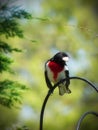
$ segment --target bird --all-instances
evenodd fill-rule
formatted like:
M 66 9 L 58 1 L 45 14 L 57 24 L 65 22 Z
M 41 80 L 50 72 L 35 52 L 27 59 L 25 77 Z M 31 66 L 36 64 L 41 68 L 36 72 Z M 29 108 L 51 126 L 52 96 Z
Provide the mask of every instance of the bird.
M 71 90 L 69 89 L 70 81 L 69 75 L 69 71 L 68 67 L 66 63 L 69 59 L 69 57 L 67 53 L 63 52 L 57 52 L 54 56 L 45 62 L 45 70 L 44 72 L 46 84 L 49 89 L 50 90 L 51 90 L 53 86 L 52 84 L 54 84 L 54 85 L 61 80 L 65 78 L 66 78 L 66 81 L 62 83 L 61 82 L 58 86 L 59 90 L 59 95 L 62 96 L 66 93 L 69 93 L 67 94 L 71 93 Z

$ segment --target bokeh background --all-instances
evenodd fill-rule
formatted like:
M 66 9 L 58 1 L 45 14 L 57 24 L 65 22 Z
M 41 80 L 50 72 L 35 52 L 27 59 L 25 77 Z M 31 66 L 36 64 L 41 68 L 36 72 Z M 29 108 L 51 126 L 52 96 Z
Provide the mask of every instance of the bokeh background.
M 18 21 L 20 27 L 24 33 L 24 38 L 20 38 L 16 37 L 7 39 L 11 46 L 16 47 L 24 51 L 18 54 L 14 52 L 11 56 L 14 61 L 15 62 L 11 65 L 16 74 L 3 73 L 2 77 L 11 79 L 16 80 L 28 86 L 29 90 L 25 91 L 22 96 L 22 104 L 17 107 L 19 108 L 7 108 L 1 105 L 0 106 L 0 130 L 15 130 L 21 129 L 38 130 L 39 128 L 40 113 L 42 104 L 45 97 L 48 91 L 44 78 L 44 65 L 47 59 L 53 56 L 56 52 L 61 51 L 67 52 L 70 57 L 68 64 L 70 72 L 70 76 L 78 76 L 83 77 L 89 80 L 98 86 L 98 24 L 98 1 L 96 0 L 42 0 L 19 0 L 15 1 L 11 1 L 14 3 L 11 5 L 17 5 L 29 12 L 34 17 L 30 20 L 22 20 Z M 44 130 L 75 130 L 76 128 L 77 122 L 82 114 L 87 111 L 91 110 L 98 111 L 98 94 L 87 84 L 82 81 L 76 80 L 71 80 L 70 88 L 72 92 L 71 94 L 66 94 L 63 96 L 59 96 L 57 88 L 50 98 L 47 105 L 45 110 L 44 123 Z M 98 129 L 98 118 L 89 115 L 83 122 L 81 129 L 86 130 L 93 130 Z

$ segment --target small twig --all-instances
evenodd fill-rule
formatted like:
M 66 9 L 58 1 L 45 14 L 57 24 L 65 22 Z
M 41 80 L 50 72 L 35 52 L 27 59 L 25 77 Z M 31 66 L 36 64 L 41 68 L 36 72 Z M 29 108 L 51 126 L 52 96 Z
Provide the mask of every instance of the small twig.
M 85 112 L 81 117 L 78 122 L 76 129 L 77 130 L 79 130 L 82 122 L 85 117 L 89 114 L 90 114 L 94 115 L 98 117 L 98 113 L 93 111 L 87 111 L 89 112 Z
M 43 130 L 43 123 L 44 111 L 48 100 L 50 96 L 58 85 L 62 83 L 67 80 L 66 78 L 62 80 L 55 84 L 48 92 L 44 100 L 41 111 L 40 116 L 40 130 Z M 77 77 L 70 77 L 70 80 L 75 79 L 81 80 L 87 83 L 93 88 L 94 88 L 96 92 L 98 92 L 98 88 L 96 88 L 96 86 L 92 83 L 86 79 L 85 78 Z

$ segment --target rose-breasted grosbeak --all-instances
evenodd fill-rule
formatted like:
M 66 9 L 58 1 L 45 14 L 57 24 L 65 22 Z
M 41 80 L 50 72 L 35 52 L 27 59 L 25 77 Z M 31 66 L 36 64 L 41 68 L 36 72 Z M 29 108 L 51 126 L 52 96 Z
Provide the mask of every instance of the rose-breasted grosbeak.
M 69 86 L 70 82 L 69 77 L 69 72 L 66 62 L 67 62 L 69 58 L 67 54 L 64 52 L 59 52 L 56 54 L 50 59 L 45 63 L 45 77 L 46 83 L 48 88 L 51 89 L 52 85 L 51 82 L 55 84 L 56 83 L 65 78 L 67 79 L 66 81 L 62 83 L 58 86 L 59 90 L 59 95 L 63 95 L 65 93 L 71 93 L 71 89 L 70 91 Z

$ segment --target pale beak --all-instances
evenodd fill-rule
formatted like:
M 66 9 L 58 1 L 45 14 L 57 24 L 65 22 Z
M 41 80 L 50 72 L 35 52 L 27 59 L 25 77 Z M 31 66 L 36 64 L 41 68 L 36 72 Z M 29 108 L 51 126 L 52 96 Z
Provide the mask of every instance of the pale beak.
M 69 57 L 63 57 L 62 60 L 66 62 L 69 60 Z

